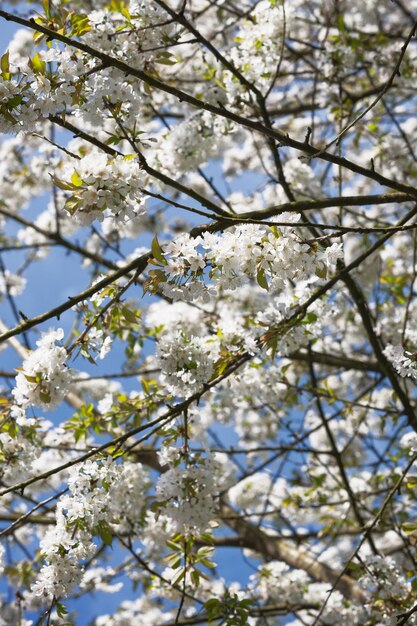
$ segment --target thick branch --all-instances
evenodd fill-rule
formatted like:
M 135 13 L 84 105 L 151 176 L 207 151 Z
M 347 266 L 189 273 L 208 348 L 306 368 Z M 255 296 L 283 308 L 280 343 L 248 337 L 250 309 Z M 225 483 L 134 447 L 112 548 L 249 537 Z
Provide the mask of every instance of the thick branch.
M 361 602 L 365 599 L 364 593 L 357 585 L 355 580 L 344 574 L 338 581 L 338 573 L 327 565 L 318 561 L 316 557 L 296 548 L 284 540 L 268 535 L 260 529 L 242 518 L 230 517 L 236 514 L 230 506 L 222 503 L 221 515 L 227 517 L 227 525 L 235 531 L 241 539 L 243 547 L 253 550 L 261 554 L 268 560 L 280 560 L 297 569 L 304 569 L 314 580 L 328 582 L 332 584 L 337 584 L 336 588 L 347 598 Z

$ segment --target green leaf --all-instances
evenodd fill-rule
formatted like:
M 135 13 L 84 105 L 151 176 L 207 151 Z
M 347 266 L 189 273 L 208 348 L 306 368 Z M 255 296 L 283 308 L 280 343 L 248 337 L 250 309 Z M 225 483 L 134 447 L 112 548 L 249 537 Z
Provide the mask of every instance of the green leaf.
M 156 60 L 156 63 L 166 65 L 173 65 L 177 63 L 177 60 L 174 55 L 166 51 L 162 53 L 161 53 Z
M 17 119 L 6 110 L 2 110 L 0 109 L 2 115 L 8 122 L 12 124 L 16 124 L 17 123 Z
M 256 276 L 258 284 L 262 289 L 268 290 L 268 283 L 265 275 L 265 271 L 261 268 L 257 271 L 257 276 Z
M 7 102 L 7 105 L 9 109 L 12 109 L 19 105 L 22 101 L 24 96 L 22 95 L 24 94 L 17 94 Z
M 112 544 L 113 538 L 113 534 L 111 529 L 107 523 L 103 520 L 99 523 L 99 524 L 97 528 L 97 533 L 105 545 L 111 546 Z
M 181 569 L 173 579 L 172 581 L 172 585 L 176 585 L 177 584 L 183 579 L 185 575 L 185 572 L 184 568 L 181 568 Z
M 79 175 L 77 171 L 74 171 L 71 177 L 71 180 L 73 184 L 76 188 L 81 187 L 83 183 L 83 181 Z
M 346 32 L 346 27 L 344 22 L 344 18 L 342 13 L 339 13 L 337 18 L 337 22 L 339 30 L 339 31 L 343 33 Z
M 43 0 L 42 3 L 42 5 L 46 16 L 49 20 L 51 17 L 50 4 L 50 0 Z
M 89 20 L 87 16 L 79 15 L 72 15 L 70 19 L 71 25 L 71 34 L 75 36 L 81 36 L 87 32 L 91 31 L 91 26 Z
M 215 549 L 211 546 L 203 546 L 197 550 L 197 555 L 202 556 L 207 556 L 213 554 L 214 550 Z
M 39 382 L 36 377 L 37 376 L 33 376 L 26 374 L 24 374 L 25 377 L 27 381 L 31 383 L 35 383 Z
M 308 312 L 306 316 L 303 318 L 301 323 L 304 324 L 304 325 L 313 323 L 317 321 L 318 317 L 316 313 L 312 312 Z
M 5 51 L 7 52 L 2 55 L 0 62 L 1 75 L 4 80 L 10 80 L 11 75 L 9 69 L 9 51 Z
M 125 453 L 124 450 L 120 449 L 121 448 L 115 449 L 112 447 L 108 449 L 108 450 L 112 457 L 112 459 L 116 459 L 124 456 Z
M 168 264 L 163 254 L 163 252 L 158 240 L 156 233 L 152 241 L 151 248 L 152 254 L 155 259 L 164 265 Z
M 270 350 L 271 348 L 271 357 L 274 359 L 276 355 L 278 348 L 278 344 L 279 338 L 277 333 L 273 333 L 268 339 L 267 341 L 267 345 Z
M 70 183 L 66 181 L 60 179 L 55 176 L 52 176 L 52 181 L 53 179 L 54 184 L 62 190 L 69 191 L 74 191 L 78 189 L 80 187 L 72 183 Z
M 56 611 L 59 618 L 63 618 L 67 613 L 68 615 L 68 611 L 65 606 L 61 602 L 57 602 L 55 606 Z
M 137 323 L 138 321 L 137 314 L 126 306 L 122 306 L 122 312 L 123 316 L 128 322 L 133 323 Z
M 51 396 L 49 392 L 40 391 L 40 398 L 45 404 L 49 404 L 51 401 Z
M 410 534 L 415 532 L 416 530 L 417 532 L 417 522 L 405 522 L 407 523 L 403 523 L 401 527 L 403 531 L 407 534 Z
M 42 61 L 39 55 L 39 53 L 36 53 L 33 58 L 29 61 L 29 65 L 33 70 L 36 73 L 41 74 L 45 74 L 46 70 L 46 62 Z
M 204 566 L 207 568 L 212 569 L 210 568 L 215 568 L 217 564 L 212 561 L 202 558 L 204 559 L 199 559 L 199 562 Z
M 121 14 L 130 22 L 131 20 L 131 16 L 129 10 L 125 7 L 124 6 L 121 10 Z
M 317 267 L 315 273 L 319 278 L 326 279 L 327 277 L 327 269 L 324 265 L 321 267 Z

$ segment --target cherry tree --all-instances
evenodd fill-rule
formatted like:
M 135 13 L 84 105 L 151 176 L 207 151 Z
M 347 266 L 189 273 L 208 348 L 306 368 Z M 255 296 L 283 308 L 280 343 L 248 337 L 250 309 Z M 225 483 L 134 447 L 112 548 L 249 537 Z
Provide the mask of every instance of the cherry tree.
M 399 626 L 417 624 L 416 536 L 417 532 L 417 307 L 415 298 L 417 270 L 417 95 L 417 2 L 362 0 L 48 0 L 0 4 L 0 32 L 6 33 L 0 64 L 0 271 L 1 321 L 0 516 L 1 626 L 250 625 Z M 47 305 L 36 294 L 58 263 L 66 295 Z M 86 615 L 87 600 L 97 603 L 92 614 Z

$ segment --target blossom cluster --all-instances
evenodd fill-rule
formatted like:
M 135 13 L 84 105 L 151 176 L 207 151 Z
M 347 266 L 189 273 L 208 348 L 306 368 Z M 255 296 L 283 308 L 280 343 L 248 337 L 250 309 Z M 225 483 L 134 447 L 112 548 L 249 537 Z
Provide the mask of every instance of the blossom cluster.
M 69 389 L 72 375 L 66 364 L 68 356 L 66 349 L 55 343 L 63 339 L 64 333 L 62 329 L 52 330 L 42 334 L 42 336 L 36 343 L 37 349 L 29 353 L 27 357 L 23 362 L 21 369 L 16 377 L 16 382 L 13 395 L 15 401 L 20 407 L 37 406 L 47 409 L 52 409 L 61 403 Z
M 158 140 L 158 145 L 150 154 L 151 162 L 159 168 L 173 175 L 180 173 L 185 173 L 189 175 L 199 167 L 204 165 L 211 158 L 215 157 L 225 145 L 229 134 L 233 132 L 233 127 L 230 123 L 207 112 L 198 112 L 185 121 L 175 125 L 169 132 L 162 133 Z
M 312 246 L 301 241 L 293 229 L 283 232 L 250 223 L 233 227 L 220 234 L 206 232 L 200 236 L 192 238 L 186 232 L 164 246 L 164 253 L 167 263 L 164 269 L 166 280 L 161 285 L 164 294 L 174 299 L 193 300 L 200 297 L 208 298 L 222 290 L 233 290 L 256 279 L 260 286 L 273 292 L 282 291 L 293 281 L 305 286 L 317 282 L 320 276 L 327 276 L 327 272 L 332 269 L 342 253 L 340 245 L 335 244 L 321 252 L 316 252 Z M 283 214 L 282 219 L 296 223 L 300 216 Z M 205 278 L 206 268 L 213 280 L 212 284 L 206 284 Z
M 367 566 L 367 573 L 360 579 L 361 586 L 374 596 L 385 599 L 393 598 L 400 599 L 408 596 L 411 590 L 410 586 L 401 574 L 395 562 L 392 558 L 375 555 L 367 558 L 366 564 Z
M 243 24 L 235 38 L 236 45 L 230 50 L 230 57 L 236 67 L 243 73 L 244 77 L 263 91 L 267 90 L 274 78 L 282 52 L 283 38 L 288 35 L 291 25 L 291 12 L 283 3 L 266 0 L 257 3 L 253 11 Z M 229 94 L 234 92 L 232 74 L 225 76 L 226 90 Z
M 136 161 L 126 157 L 118 156 L 112 159 L 101 153 L 92 152 L 75 163 L 74 168 L 68 174 L 68 182 L 59 180 L 56 181 L 59 187 L 72 193 L 65 203 L 65 210 L 83 225 L 90 225 L 95 218 L 102 221 L 107 214 L 117 217 L 121 222 L 126 221 L 144 213 L 144 200 L 141 191 L 145 183 L 146 176 Z
M 169 457 L 165 452 L 163 458 L 169 458 L 172 465 L 158 480 L 156 487 L 156 494 L 159 505 L 158 507 L 169 520 L 171 520 L 174 532 L 197 534 L 204 533 L 216 516 L 216 500 L 227 481 L 227 476 L 222 475 L 222 463 L 213 456 L 202 457 L 187 455 L 183 458 L 175 449 Z
M 211 379 L 215 371 L 215 364 L 219 357 L 220 347 L 215 338 L 188 336 L 183 332 L 179 331 L 174 336 L 170 334 L 162 337 L 158 342 L 157 358 L 162 368 L 165 383 L 174 395 L 190 394 L 201 389 L 202 385 Z
M 55 81 L 51 75 L 47 76 L 46 63 L 37 52 L 34 57 L 26 62 L 25 67 L 13 72 L 8 71 L 16 68 L 9 67 L 7 60 L 3 65 L 4 69 L 0 78 L 0 131 L 6 133 L 24 131 L 34 131 L 42 127 L 50 115 L 54 115 L 70 106 L 75 92 L 74 79 L 74 73 L 67 82 L 62 76 L 60 81 Z
M 70 493 L 61 497 L 56 510 L 56 526 L 47 531 L 40 544 L 45 563 L 40 570 L 36 580 L 32 587 L 32 593 L 48 602 L 52 599 L 65 597 L 77 585 L 81 582 L 83 572 L 78 561 L 91 557 L 96 548 L 90 536 L 94 529 L 107 519 L 109 500 L 109 489 L 116 477 L 115 469 L 108 464 L 103 465 L 87 461 L 80 467 L 75 466 L 71 471 L 68 483 Z
M 88 585 L 89 578 L 83 579 L 83 569 L 80 562 L 92 556 L 97 548 L 91 538 L 96 534 L 107 544 L 111 543 L 112 530 L 108 524 L 115 522 L 119 530 L 139 528 L 147 483 L 140 466 L 120 466 L 110 461 L 100 462 L 86 461 L 81 465 L 72 467 L 68 479 L 68 494 L 61 496 L 56 509 L 56 525 L 47 531 L 41 542 L 41 550 L 45 563 L 40 570 L 31 590 L 34 596 L 39 596 L 45 601 L 66 596 L 73 588 L 81 583 Z

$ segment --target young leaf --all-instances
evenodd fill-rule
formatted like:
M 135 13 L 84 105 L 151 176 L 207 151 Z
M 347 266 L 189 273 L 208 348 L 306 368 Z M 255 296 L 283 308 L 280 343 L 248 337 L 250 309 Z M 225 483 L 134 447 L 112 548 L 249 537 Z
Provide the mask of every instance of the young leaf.
M 168 263 L 163 255 L 163 252 L 158 240 L 156 233 L 152 241 L 151 248 L 152 253 L 154 258 L 161 263 L 165 265 Z
M 1 75 L 4 80 L 10 80 L 11 76 L 9 69 L 9 51 L 7 50 L 2 56 L 0 60 L 0 63 Z
M 257 273 L 257 281 L 260 287 L 266 290 L 268 290 L 268 283 L 265 275 L 265 271 L 261 268 L 260 268 Z
M 46 70 L 46 63 L 40 58 L 39 53 L 36 53 L 29 62 L 30 67 L 32 68 L 35 73 L 40 74 L 45 74 Z

